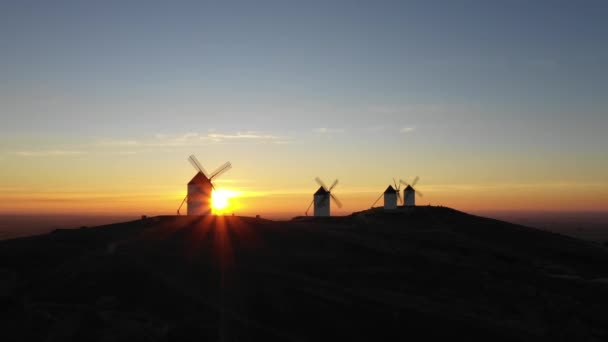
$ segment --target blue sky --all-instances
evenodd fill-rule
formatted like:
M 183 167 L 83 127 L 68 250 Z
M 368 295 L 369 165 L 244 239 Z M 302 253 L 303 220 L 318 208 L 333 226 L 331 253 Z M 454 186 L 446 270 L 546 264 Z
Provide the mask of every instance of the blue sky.
M 233 154 L 245 164 L 252 157 L 272 164 L 296 154 L 305 160 L 343 158 L 330 168 L 332 174 L 344 172 L 340 167 L 356 167 L 362 158 L 384 164 L 399 160 L 394 168 L 407 169 L 411 162 L 453 166 L 455 174 L 466 177 L 469 167 L 483 168 L 482 159 L 491 161 L 485 177 L 496 181 L 526 178 L 541 180 L 608 182 L 601 170 L 607 166 L 608 84 L 608 3 L 601 1 L 192 1 L 141 2 L 135 1 L 14 1 L 0 4 L 0 39 L 3 53 L 0 61 L 1 141 L 4 160 L 26 155 L 60 155 L 64 152 L 104 152 L 112 147 L 129 149 L 128 153 L 170 145 L 188 134 L 204 141 L 231 142 L 210 158 L 220 160 L 219 155 Z M 521 166 L 513 177 L 497 175 L 497 159 L 509 159 Z M 288 145 L 247 150 L 254 140 Z M 411 172 L 425 172 L 435 179 L 449 181 L 428 167 Z M 446 163 L 430 162 L 430 154 Z M 201 149 L 195 143 L 187 152 Z

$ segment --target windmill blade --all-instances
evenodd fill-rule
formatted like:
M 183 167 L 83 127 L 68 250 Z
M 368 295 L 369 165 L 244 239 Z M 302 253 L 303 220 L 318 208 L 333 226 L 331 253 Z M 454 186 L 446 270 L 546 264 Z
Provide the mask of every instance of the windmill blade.
M 376 203 L 382 198 L 384 194 L 382 194 L 372 203 L 371 208 L 373 208 Z
M 400 192 L 398 190 L 397 193 L 398 201 L 402 204 L 403 204 L 403 200 Z
M 181 215 L 180 210 L 186 201 L 188 197 L 186 194 L 186 197 L 184 199 L 181 203 L 177 210 L 177 214 L 178 216 Z
M 423 195 L 420 191 L 416 190 L 415 191 L 416 195 L 421 196 L 419 197 L 423 197 Z
M 419 180 L 421 178 L 418 176 L 416 176 L 411 185 L 412 187 L 416 187 L 415 186 Z
M 393 179 L 394 185 L 396 190 L 399 191 L 399 188 L 395 179 L 394 177 Z
M 210 180 L 219 176 L 227 171 L 232 167 L 230 162 L 226 162 L 215 171 L 212 173 L 210 177 L 208 177 Z
M 324 190 L 329 192 L 328 188 L 327 187 L 323 181 L 318 177 L 316 177 L 315 180 Z
M 202 165 L 196 157 L 195 155 L 191 155 L 190 158 L 196 165 L 201 171 L 205 171 L 205 173 L 207 173 L 205 169 L 204 169 Z
M 205 176 L 205 177 L 209 178 L 208 174 L 206 171 L 194 155 L 190 155 L 188 159 L 192 166 L 198 171 L 204 174 Z
M 338 183 L 338 179 L 336 179 L 329 188 L 328 191 L 331 191 Z
M 306 216 L 308 216 L 308 211 L 309 213 L 310 208 L 313 204 L 314 202 L 314 198 L 306 210 L 305 215 Z
M 196 171 L 201 172 L 202 172 L 202 171 L 195 162 L 191 159 L 192 157 L 191 155 L 188 159 L 188 160 Z
M 400 184 L 402 184 L 406 186 L 409 186 L 409 184 L 401 179 L 399 180 Z
M 338 208 L 342 208 L 342 203 L 338 200 L 336 196 L 330 193 L 330 196 L 334 201 L 338 207 Z

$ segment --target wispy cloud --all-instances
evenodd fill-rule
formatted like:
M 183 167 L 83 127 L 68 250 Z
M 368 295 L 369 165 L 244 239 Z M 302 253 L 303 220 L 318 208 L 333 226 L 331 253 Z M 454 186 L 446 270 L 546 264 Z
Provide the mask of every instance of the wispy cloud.
M 341 128 L 335 128 L 322 127 L 318 128 L 315 128 L 313 131 L 320 134 L 325 134 L 344 133 L 345 131 L 345 129 Z
M 246 132 L 237 132 L 234 134 L 210 133 L 206 135 L 206 137 L 215 141 L 230 140 L 252 140 L 269 141 L 273 141 L 280 140 L 283 138 L 268 134 L 261 134 L 257 132 L 253 131 L 248 131 Z
M 73 156 L 87 154 L 83 151 L 73 150 L 49 149 L 51 150 L 21 150 L 12 152 L 13 155 L 24 157 L 49 156 L 57 157 L 66 156 Z
M 102 139 L 86 144 L 74 145 L 70 147 L 51 148 L 41 149 L 22 149 L 6 150 L 2 153 L 6 156 L 29 157 L 65 157 L 86 155 L 93 152 L 97 153 L 102 152 L 107 154 L 128 155 L 133 155 L 144 152 L 153 151 L 171 151 L 175 148 L 184 147 L 201 146 L 222 143 L 229 143 L 246 142 L 250 143 L 287 144 L 292 141 L 290 137 L 285 136 L 281 136 L 255 131 L 241 131 L 225 133 L 214 131 L 204 133 L 190 132 L 179 134 L 160 134 L 152 135 L 146 138 L 124 138 Z
M 139 146 L 141 142 L 134 140 L 102 140 L 97 143 L 97 145 L 102 146 Z
M 446 106 L 441 104 L 409 104 L 407 105 L 379 105 L 370 107 L 369 111 L 375 114 L 387 115 L 404 114 L 425 114 L 432 113 L 441 112 L 446 110 Z
M 175 135 L 165 134 L 156 134 L 153 138 L 137 140 L 133 139 L 103 140 L 98 142 L 97 146 L 134 147 L 172 147 L 195 146 L 217 143 L 230 142 L 245 141 L 265 143 L 269 143 L 284 144 L 290 141 L 290 137 L 281 136 L 255 131 L 240 131 L 229 133 L 218 132 L 213 129 L 206 133 L 190 132 Z
M 415 131 L 415 127 L 409 126 L 405 126 L 407 127 L 403 127 L 400 129 L 400 133 L 402 133 L 407 134 Z
M 370 106 L 367 111 L 375 115 L 398 116 L 406 115 L 425 116 L 450 113 L 448 114 L 471 114 L 479 112 L 480 108 L 479 104 L 471 103 L 424 103 L 420 104 L 385 105 Z

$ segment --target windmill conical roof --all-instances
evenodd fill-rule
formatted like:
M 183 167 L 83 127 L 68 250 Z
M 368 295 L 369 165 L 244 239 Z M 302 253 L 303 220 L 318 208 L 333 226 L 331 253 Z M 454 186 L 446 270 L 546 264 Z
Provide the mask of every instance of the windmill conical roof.
M 415 191 L 415 189 L 410 185 L 409 185 L 404 189 L 407 191 Z
M 389 193 L 395 193 L 397 192 L 393 187 L 392 185 L 389 185 L 385 191 L 384 193 L 386 194 Z
M 319 188 L 314 194 L 314 195 L 318 195 L 326 194 L 330 193 L 323 188 L 324 187 L 319 187 Z
M 188 185 L 193 184 L 199 184 L 210 183 L 210 181 L 202 172 L 198 172 L 190 181 L 188 184 Z

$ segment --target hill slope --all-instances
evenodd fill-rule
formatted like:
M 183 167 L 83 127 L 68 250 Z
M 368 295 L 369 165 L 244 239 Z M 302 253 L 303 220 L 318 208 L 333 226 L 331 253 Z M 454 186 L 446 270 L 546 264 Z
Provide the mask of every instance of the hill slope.
M 243 217 L 161 217 L 77 230 L 59 230 L 47 235 L 0 242 L 0 296 L 4 308 L 1 319 L 3 331 L 22 340 L 91 341 L 276 340 L 360 339 L 373 340 L 422 336 L 428 339 L 481 338 L 497 341 L 537 340 L 608 340 L 608 283 L 608 250 L 600 246 L 559 235 L 466 214 L 448 208 L 418 207 L 389 213 L 376 208 L 344 217 L 317 219 L 304 217 L 282 222 Z

